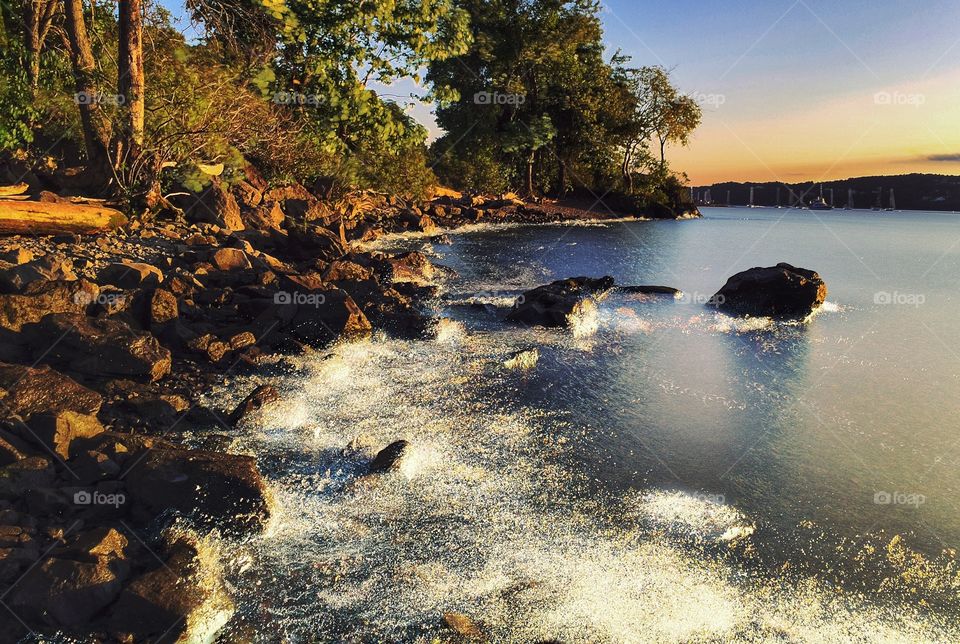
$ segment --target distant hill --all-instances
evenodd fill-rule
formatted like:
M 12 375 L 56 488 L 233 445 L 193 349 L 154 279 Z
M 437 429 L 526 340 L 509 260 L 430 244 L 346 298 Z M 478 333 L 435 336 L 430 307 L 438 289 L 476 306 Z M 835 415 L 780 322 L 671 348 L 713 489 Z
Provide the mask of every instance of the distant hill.
M 853 190 L 853 207 L 858 208 L 871 208 L 878 204 L 878 195 L 882 195 L 882 207 L 887 208 L 890 204 L 890 190 L 894 189 L 897 210 L 917 210 L 960 211 L 960 176 L 925 174 L 909 174 L 907 175 L 864 177 L 822 183 L 825 199 L 829 202 L 832 188 L 834 205 L 839 208 L 847 206 L 848 191 Z M 776 182 L 758 183 L 742 183 L 729 182 L 694 188 L 694 196 L 699 204 L 704 205 L 709 190 L 709 197 L 714 204 L 726 204 L 729 191 L 729 205 L 748 205 L 750 188 L 754 188 L 754 204 L 762 206 L 776 206 L 778 187 L 780 191 L 780 205 L 795 205 L 801 197 L 804 206 L 820 195 L 820 184 L 811 182 L 789 184 Z

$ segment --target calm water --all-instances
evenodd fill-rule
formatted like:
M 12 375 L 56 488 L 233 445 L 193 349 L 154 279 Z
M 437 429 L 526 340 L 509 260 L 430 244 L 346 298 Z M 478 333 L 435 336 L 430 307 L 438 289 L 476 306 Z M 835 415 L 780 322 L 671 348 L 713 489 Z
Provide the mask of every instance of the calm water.
M 958 641 L 960 581 L 953 549 L 960 544 L 960 342 L 954 330 L 960 307 L 960 215 L 930 213 L 812 212 L 732 208 L 707 210 L 702 221 L 482 229 L 451 236 L 450 244 L 395 239 L 393 247 L 422 249 L 458 273 L 435 306 L 448 319 L 433 341 L 401 342 L 381 338 L 301 362 L 278 382 L 286 393 L 284 405 L 239 438 L 236 448 L 257 454 L 271 477 L 279 513 L 268 535 L 246 544 L 221 543 L 224 572 L 241 594 L 233 632 L 303 641 L 428 641 L 443 634 L 442 615 L 449 610 L 469 615 L 496 641 Z M 828 305 L 805 326 L 727 318 L 702 306 L 733 272 L 783 261 L 819 271 L 829 286 Z M 603 302 L 598 317 L 565 331 L 521 328 L 503 323 L 505 308 L 520 291 L 552 280 L 576 275 L 613 275 L 620 284 L 660 284 L 683 289 L 683 299 L 614 295 Z M 375 450 L 400 437 L 410 440 L 415 450 L 401 472 L 376 483 L 357 483 L 356 476 Z M 513 351 L 538 347 L 541 363 L 527 375 L 500 366 Z M 224 399 L 242 396 L 245 386 L 221 394 Z

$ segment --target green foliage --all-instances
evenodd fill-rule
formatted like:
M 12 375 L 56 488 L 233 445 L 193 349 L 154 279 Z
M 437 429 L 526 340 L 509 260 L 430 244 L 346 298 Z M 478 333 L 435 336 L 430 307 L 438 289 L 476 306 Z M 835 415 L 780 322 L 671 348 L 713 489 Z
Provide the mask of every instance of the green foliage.
M 33 139 L 32 124 L 39 114 L 33 105 L 33 99 L 22 55 L 22 48 L 12 40 L 0 55 L 0 151 L 14 149 L 29 144 Z

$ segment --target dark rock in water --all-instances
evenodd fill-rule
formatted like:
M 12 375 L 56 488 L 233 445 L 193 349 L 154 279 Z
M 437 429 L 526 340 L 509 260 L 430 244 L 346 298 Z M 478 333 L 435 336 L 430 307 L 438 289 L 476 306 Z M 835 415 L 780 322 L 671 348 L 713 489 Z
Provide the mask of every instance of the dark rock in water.
M 171 354 L 150 333 L 136 333 L 127 325 L 117 320 L 88 318 L 82 314 L 65 314 L 46 315 L 39 323 L 30 325 L 24 330 L 31 346 L 44 356 L 44 361 L 61 366 L 67 370 L 95 377 L 134 377 L 156 381 L 167 375 L 171 368 Z M 52 339 L 60 339 L 51 347 Z
M 712 299 L 711 304 L 721 310 L 738 315 L 763 316 L 779 318 L 805 318 L 822 305 L 827 295 L 827 286 L 816 272 L 781 263 L 774 267 L 753 268 L 734 275 Z
M 567 326 L 570 316 L 606 296 L 614 286 L 614 278 L 608 276 L 600 278 L 580 277 L 557 281 L 526 292 L 516 302 L 507 320 L 526 324 L 553 327 Z
M 191 517 L 202 526 L 219 529 L 230 534 L 262 529 L 269 515 L 266 487 L 257 468 L 255 458 L 246 456 L 155 447 L 146 452 L 139 461 L 135 460 L 126 477 L 130 500 L 134 505 L 135 511 L 144 512 L 149 518 L 167 510 L 175 510 Z
M 405 440 L 398 440 L 381 450 L 369 465 L 368 474 L 381 474 L 396 470 L 400 465 L 401 460 L 406 454 L 409 448 L 409 442 Z
M 512 354 L 508 359 L 503 362 L 504 367 L 511 370 L 524 371 L 528 371 L 535 368 L 539 360 L 540 355 L 539 348 L 534 348 L 518 351 Z
M 653 285 L 638 285 L 634 286 L 617 286 L 616 290 L 626 293 L 649 295 L 667 295 L 675 297 L 682 295 L 682 291 L 678 289 L 670 287 Z
M 236 426 L 244 419 L 271 403 L 279 400 L 280 395 L 276 388 L 271 385 L 263 385 L 257 388 L 240 403 L 229 416 L 229 420 L 230 424 Z

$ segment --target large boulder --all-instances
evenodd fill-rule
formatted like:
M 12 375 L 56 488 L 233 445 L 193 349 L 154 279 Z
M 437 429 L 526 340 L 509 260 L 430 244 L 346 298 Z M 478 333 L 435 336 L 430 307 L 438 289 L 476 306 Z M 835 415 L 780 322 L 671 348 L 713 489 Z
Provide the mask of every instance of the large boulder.
M 233 231 L 244 230 L 245 226 L 242 220 L 240 206 L 236 199 L 225 184 L 215 177 L 211 184 L 200 193 L 175 198 L 174 203 L 182 208 L 189 220 L 216 224 L 222 228 Z
M 794 319 L 801 319 L 808 316 L 822 305 L 827 295 L 827 287 L 820 275 L 813 271 L 795 267 L 785 263 L 781 263 L 774 267 L 758 267 L 733 275 L 711 300 L 711 304 L 724 312 L 741 315 Z
M 266 486 L 259 472 L 254 458 L 247 456 L 154 447 L 136 459 L 125 478 L 130 498 L 136 511 L 144 513 L 149 517 L 170 510 L 175 510 L 194 519 L 199 525 L 209 528 L 217 528 L 226 533 L 241 533 L 262 528 L 269 516 Z
M 27 324 L 40 321 L 44 316 L 54 313 L 84 313 L 92 305 L 98 301 L 100 291 L 97 285 L 84 280 L 76 281 L 35 282 L 26 287 L 23 293 L 0 295 L 0 328 L 18 332 Z
M 103 401 L 100 394 L 81 385 L 70 378 L 46 366 L 33 368 L 25 366 L 0 363 L 0 400 L 3 404 L 4 410 L 27 419 L 34 414 L 48 412 L 72 411 L 83 414 L 96 415 L 100 409 Z
M 140 378 L 155 381 L 169 374 L 171 367 L 171 353 L 150 333 L 136 333 L 126 323 L 113 319 L 96 319 L 77 314 L 65 314 L 46 315 L 40 322 L 28 326 L 25 330 L 31 346 L 41 355 L 44 361 L 74 372 L 101 378 L 124 377 Z
M 595 278 L 577 277 L 551 283 L 526 292 L 517 301 L 508 317 L 510 321 L 531 325 L 554 327 L 568 326 L 570 319 L 587 308 L 595 306 L 596 302 L 606 296 L 614 286 L 614 279 L 610 277 Z
M 110 285 L 125 289 L 157 287 L 164 279 L 163 273 L 156 267 L 146 263 L 125 261 L 111 264 L 100 271 L 98 278 L 101 285 Z

